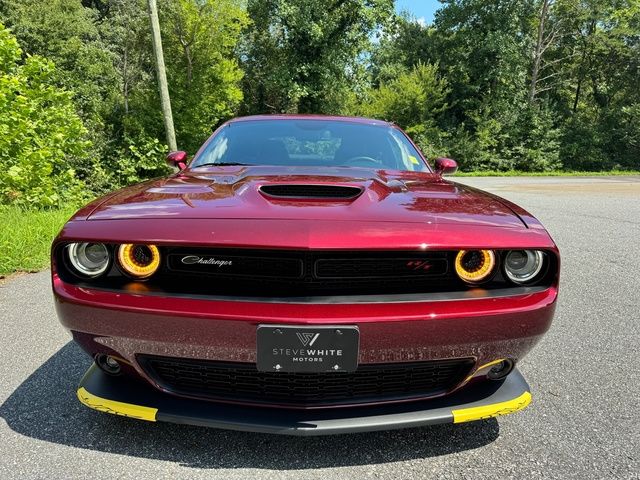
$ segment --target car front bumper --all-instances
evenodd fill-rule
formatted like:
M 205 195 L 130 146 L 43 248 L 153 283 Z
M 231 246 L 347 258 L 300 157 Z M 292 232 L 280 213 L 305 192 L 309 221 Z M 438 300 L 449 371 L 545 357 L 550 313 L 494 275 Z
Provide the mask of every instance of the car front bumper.
M 303 436 L 340 434 L 416 427 L 444 423 L 459 423 L 490 418 L 515 412 L 526 407 L 532 401 L 528 384 L 517 369 L 501 381 L 488 381 L 476 383 L 445 397 L 417 402 L 346 408 L 318 410 L 309 410 L 247 407 L 182 398 L 161 392 L 152 387 L 124 376 L 109 376 L 92 364 L 79 385 L 77 393 L 79 400 L 85 405 L 98 411 L 149 421 L 161 421 L 243 431 Z
M 522 359 L 550 327 L 556 306 L 557 288 L 553 287 L 512 296 L 494 297 L 483 295 L 456 300 L 360 303 L 305 303 L 229 301 L 147 295 L 143 293 L 106 291 L 69 285 L 55 275 L 53 279 L 56 309 L 60 320 L 89 355 L 105 354 L 115 356 L 131 367 L 130 371 L 153 383 L 138 363 L 137 355 L 166 356 L 226 362 L 256 363 L 256 329 L 262 324 L 301 326 L 346 325 L 357 326 L 360 332 L 359 364 L 414 362 L 452 358 L 474 358 L 478 370 L 484 365 L 501 358 Z
M 521 360 L 550 327 L 556 305 L 557 287 L 507 297 L 473 296 L 460 300 L 364 303 L 267 303 L 156 296 L 131 292 L 116 292 L 85 288 L 67 284 L 54 274 L 53 280 L 57 311 L 62 323 L 91 357 L 110 354 L 121 363 L 124 375 L 111 378 L 95 368 L 90 369 L 80 387 L 79 397 L 83 403 L 98 410 L 150 420 L 160 420 L 253 431 L 306 435 L 389 429 L 486 418 L 524 408 L 531 400 L 527 384 L 516 370 L 503 382 L 485 380 L 489 367 L 502 358 Z M 364 365 L 469 358 L 475 362 L 468 377 L 444 396 L 430 399 L 359 405 L 340 407 L 307 405 L 301 408 L 286 408 L 276 405 L 258 407 L 239 400 L 236 404 L 194 399 L 170 392 L 148 375 L 139 362 L 140 356 L 164 356 L 209 361 L 256 363 L 256 329 L 263 324 L 312 326 L 331 325 L 356 325 L 360 332 L 359 364 Z

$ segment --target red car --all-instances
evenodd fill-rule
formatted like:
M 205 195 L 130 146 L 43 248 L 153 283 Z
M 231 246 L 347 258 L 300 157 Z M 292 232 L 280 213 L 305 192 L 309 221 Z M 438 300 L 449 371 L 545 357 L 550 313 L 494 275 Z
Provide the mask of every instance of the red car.
M 457 170 L 454 160 L 438 158 L 432 168 L 409 138 L 392 123 L 360 118 L 280 115 L 239 118 L 222 125 L 188 163 L 185 152 L 173 152 L 167 159 L 180 170 L 171 176 L 122 189 L 83 207 L 64 227 L 52 246 L 53 289 L 60 321 L 94 361 L 76 391 L 81 403 L 100 411 L 152 421 L 166 421 L 252 431 L 307 435 L 376 430 L 483 419 L 524 409 L 532 398 L 527 384 L 515 366 L 550 327 L 558 295 L 559 252 L 550 235 L 530 213 L 502 198 L 442 179 Z

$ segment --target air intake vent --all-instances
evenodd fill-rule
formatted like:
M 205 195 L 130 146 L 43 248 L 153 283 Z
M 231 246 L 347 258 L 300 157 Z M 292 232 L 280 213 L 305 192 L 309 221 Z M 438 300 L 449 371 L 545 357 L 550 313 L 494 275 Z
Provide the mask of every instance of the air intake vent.
M 267 185 L 260 187 L 260 191 L 264 194 L 271 197 L 282 198 L 317 199 L 354 199 L 362 193 L 362 189 L 358 187 L 329 185 L 285 184 L 279 184 L 275 185 Z
M 407 399 L 423 398 L 445 393 L 460 383 L 468 374 L 475 362 L 471 359 L 445 359 L 420 362 L 360 365 L 356 372 L 298 373 L 259 372 L 254 364 L 244 363 L 233 363 L 165 357 L 139 356 L 138 360 L 149 375 L 164 388 L 178 394 L 239 402 L 295 406 L 300 407 L 362 403 Z

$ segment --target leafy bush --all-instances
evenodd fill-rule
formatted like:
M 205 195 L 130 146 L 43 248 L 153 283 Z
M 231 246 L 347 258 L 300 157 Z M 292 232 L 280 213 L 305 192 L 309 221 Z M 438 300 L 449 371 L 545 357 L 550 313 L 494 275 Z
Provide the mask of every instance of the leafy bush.
M 634 104 L 622 106 L 619 110 L 613 109 L 608 116 L 612 121 L 611 135 L 608 136 L 609 142 L 607 146 L 609 151 L 615 156 L 616 163 L 611 166 L 617 168 L 640 169 L 640 103 L 634 103 Z
M 447 82 L 439 77 L 437 65 L 420 63 L 408 72 L 401 73 L 394 79 L 386 83 L 381 84 L 380 88 L 371 91 L 370 100 L 363 107 L 365 114 L 393 121 L 406 130 L 411 134 L 422 134 L 434 126 L 436 116 L 446 108 L 445 97 L 447 93 Z
M 419 63 L 410 70 L 403 70 L 399 68 L 394 78 L 381 84 L 379 88 L 369 90 L 360 103 L 350 108 L 354 113 L 376 118 L 384 119 L 395 123 L 405 130 L 420 147 L 427 157 L 445 156 L 447 151 L 443 147 L 449 135 L 437 127 L 437 118 L 447 107 L 445 99 L 448 92 L 447 81 L 439 77 L 437 65 Z
M 157 139 L 146 136 L 136 139 L 126 139 L 127 144 L 126 147 L 114 161 L 118 167 L 115 173 L 117 184 L 121 186 L 137 183 L 147 179 L 162 176 L 168 174 L 171 170 L 165 162 L 165 158 L 168 148 Z
M 408 71 L 399 66 L 394 77 L 381 83 L 378 89 L 371 89 L 355 111 L 362 114 L 395 122 L 411 136 L 427 157 L 450 156 L 456 159 L 464 171 L 479 170 L 494 170 L 549 171 L 560 167 L 558 131 L 553 125 L 551 115 L 542 107 L 533 107 L 526 105 L 503 109 L 506 113 L 498 119 L 489 104 L 469 113 L 469 125 L 461 124 L 447 128 L 442 126 L 442 117 L 449 107 L 446 99 L 450 92 L 448 82 L 440 76 L 438 65 L 419 63 Z
M 579 112 L 572 121 L 565 123 L 563 130 L 562 155 L 565 160 L 565 166 L 572 169 L 581 170 L 596 170 L 625 169 L 636 170 L 640 168 L 640 104 L 636 103 L 618 108 L 611 108 L 598 118 L 584 112 Z
M 445 148 L 459 163 L 462 171 L 508 171 L 515 170 L 527 172 L 537 172 L 550 171 L 561 168 L 559 134 L 559 130 L 553 126 L 551 114 L 543 108 L 524 105 L 508 119 L 498 118 L 487 109 L 469 114 L 473 124 L 472 129 L 462 124 L 454 134 L 446 137 Z
M 5 27 L 0 23 L 0 164 L 0 203 L 18 205 L 29 208 L 56 207 L 82 195 L 83 185 L 75 176 L 73 164 L 83 158 L 90 145 L 85 139 L 86 131 L 72 104 L 70 93 L 54 86 L 49 82 L 56 69 L 53 63 L 39 56 L 28 56 L 24 62 L 20 61 L 22 53 L 17 41 Z

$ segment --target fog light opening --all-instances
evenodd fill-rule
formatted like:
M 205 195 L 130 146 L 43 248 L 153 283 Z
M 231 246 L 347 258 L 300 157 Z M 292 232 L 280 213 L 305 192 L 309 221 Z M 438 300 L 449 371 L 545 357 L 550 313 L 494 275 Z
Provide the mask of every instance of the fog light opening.
M 504 359 L 499 363 L 493 366 L 489 371 L 487 375 L 489 379 L 494 380 L 501 380 L 505 378 L 513 370 L 515 363 L 512 359 Z
M 121 366 L 119 362 L 113 357 L 108 355 L 100 354 L 95 357 L 95 362 L 98 367 L 104 372 L 110 375 L 117 375 L 121 373 Z

